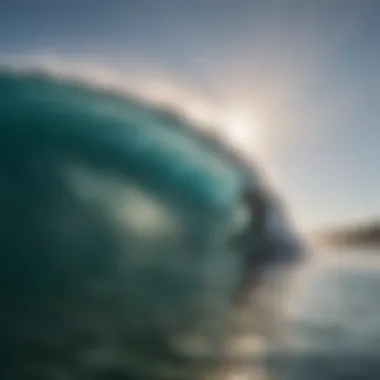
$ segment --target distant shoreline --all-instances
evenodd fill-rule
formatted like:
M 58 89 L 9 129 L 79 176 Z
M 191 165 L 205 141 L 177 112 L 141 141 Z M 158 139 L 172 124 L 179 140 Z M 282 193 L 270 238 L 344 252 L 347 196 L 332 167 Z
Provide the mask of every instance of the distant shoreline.
M 370 242 L 371 241 L 365 242 L 346 242 L 342 241 L 342 242 L 322 241 L 321 243 L 325 246 L 333 248 L 363 248 L 368 249 L 379 248 L 379 255 L 380 253 L 380 241 Z
M 380 252 L 380 224 L 379 220 L 374 222 L 368 223 L 353 227 L 347 228 L 341 228 L 331 229 L 319 235 L 318 240 L 323 244 L 331 247 L 364 248 L 379 248 L 379 254 Z

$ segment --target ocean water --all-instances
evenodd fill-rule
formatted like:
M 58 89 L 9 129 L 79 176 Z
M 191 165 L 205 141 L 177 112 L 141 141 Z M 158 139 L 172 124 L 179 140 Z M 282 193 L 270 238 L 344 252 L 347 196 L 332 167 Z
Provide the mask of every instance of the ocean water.
M 380 248 L 364 249 L 325 249 L 299 271 L 292 286 L 292 290 L 288 298 L 279 335 L 270 349 L 268 364 L 270 378 L 285 380 L 374 380 L 380 379 Z
M 222 375 L 225 380 L 258 380 L 267 378 L 286 380 L 366 380 L 380 380 L 380 368 L 378 354 L 380 347 L 380 305 L 378 299 L 380 292 L 380 257 L 378 249 L 334 252 L 322 249 L 315 258 L 306 264 L 296 273 L 290 291 L 278 305 L 278 330 L 269 347 L 262 337 L 240 334 L 231 344 L 231 352 L 242 358 L 241 363 Z M 145 124 L 145 110 L 133 106 L 133 112 L 125 112 L 125 102 L 118 101 L 113 97 L 99 98 L 97 103 L 81 97 L 82 91 L 76 87 L 62 87 L 58 95 L 51 97 L 49 82 L 44 82 L 40 92 L 40 78 L 30 82 L 25 93 L 33 102 L 33 109 L 39 111 L 33 116 L 38 120 L 45 113 L 38 109 L 36 99 L 45 99 L 52 106 L 48 126 L 54 122 L 56 135 L 52 134 L 52 143 L 56 138 L 69 137 L 76 131 L 72 116 L 74 110 L 80 117 L 84 106 L 92 126 L 91 141 L 84 145 L 89 150 L 107 147 L 107 159 L 111 163 L 122 161 L 135 163 L 127 170 L 137 172 L 153 167 L 148 176 L 158 190 L 167 192 L 170 187 L 181 187 L 181 203 L 200 201 L 212 209 L 227 207 L 236 197 L 241 179 L 234 169 L 222 159 L 211 159 L 208 149 L 200 148 L 200 140 L 161 128 L 157 129 L 159 135 L 150 135 L 150 124 Z M 12 114 L 26 98 L 15 96 L 13 108 L 3 101 L 2 113 L 20 125 L 19 112 Z M 115 123 L 115 130 L 129 126 L 128 139 L 119 139 L 108 133 L 103 125 L 104 120 Z M 62 102 L 68 102 L 70 113 L 59 109 Z M 275 313 L 272 308 L 263 319 L 271 321 Z M 157 158 L 150 153 L 158 148 L 162 154 Z M 152 304 L 162 307 L 163 303 L 152 297 Z M 257 314 L 253 303 L 253 312 L 247 314 L 246 320 Z M 162 115 L 149 120 L 155 123 L 162 119 Z M 146 129 L 134 128 L 135 124 L 146 126 Z M 131 142 L 133 134 L 133 144 L 126 149 L 126 144 Z M 3 87 L 10 78 L 4 77 Z M 6 143 L 1 152 L 6 154 Z M 194 144 L 187 150 L 190 140 Z M 178 161 L 177 156 L 181 156 L 184 161 Z M 227 273 L 232 273 L 230 264 Z M 27 115 L 29 122 L 31 115 L 30 111 Z M 45 123 L 37 123 L 42 128 Z
M 247 186 L 259 186 L 258 180 L 239 159 L 230 157 L 230 152 L 174 115 L 130 99 L 117 92 L 102 90 L 38 73 L 19 74 L 0 71 L 0 86 L 2 90 L 0 154 L 3 158 L 1 177 L 6 185 L 2 192 L 3 224 L 21 243 L 9 248 L 7 239 L 3 239 L 3 265 L 0 269 L 2 285 L 1 303 L 8 311 L 1 321 L 4 326 L 12 326 L 3 346 L 15 346 L 0 371 L 11 373 L 26 371 L 25 378 L 44 378 L 59 379 L 62 371 L 74 371 L 71 377 L 102 378 L 138 378 L 203 379 L 204 372 L 219 372 L 215 378 L 233 380 L 246 375 L 257 378 L 264 349 L 263 341 L 252 333 L 259 322 L 263 329 L 275 313 L 257 313 L 267 307 L 254 303 L 240 320 L 240 307 L 231 306 L 231 298 L 242 276 L 240 248 L 225 241 L 226 232 L 235 242 L 248 234 L 250 211 L 241 206 L 242 195 Z M 262 263 L 282 265 L 294 262 L 295 243 L 287 220 L 270 223 L 265 244 L 256 250 L 266 253 Z M 230 325 L 227 321 L 234 319 L 229 351 L 235 360 L 223 360 L 228 365 L 221 378 L 219 369 L 221 345 L 220 340 Z M 62 352 L 62 363 L 54 363 L 42 356 L 51 351 Z M 24 354 L 25 341 L 29 347 L 42 347 L 36 359 Z M 19 193 L 27 193 L 27 207 L 20 208 Z M 28 240 L 35 232 L 49 237 L 49 245 L 44 239 Z M 83 335 L 96 343 L 82 348 Z M 44 361 L 31 371 L 27 362 Z M 21 312 L 24 298 L 28 298 L 28 312 Z M 69 369 L 71 357 L 78 363 L 77 369 Z M 252 250 L 258 239 L 246 242 Z M 79 343 L 73 347 L 66 344 L 68 340 Z M 273 217 L 279 216 L 274 204 Z M 24 328 L 29 334 L 19 334 Z M 50 247 L 54 247 L 53 260 Z
M 251 359 L 250 365 L 233 369 L 227 380 L 380 380 L 380 248 L 370 248 L 338 249 L 324 248 L 296 272 L 284 301 L 278 308 L 279 313 L 276 335 L 268 340 L 257 338 L 245 338 L 245 345 L 240 346 L 241 354 L 250 355 Z

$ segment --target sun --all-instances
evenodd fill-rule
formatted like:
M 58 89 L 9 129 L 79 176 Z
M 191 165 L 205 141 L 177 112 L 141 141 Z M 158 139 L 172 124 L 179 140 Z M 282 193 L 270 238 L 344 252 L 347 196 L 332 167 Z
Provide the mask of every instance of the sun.
M 237 149 L 242 150 L 248 153 L 253 153 L 257 149 L 258 141 L 257 134 L 258 128 L 258 124 L 253 113 L 246 109 L 242 108 L 234 108 L 234 109 L 225 111 L 220 123 L 227 141 Z

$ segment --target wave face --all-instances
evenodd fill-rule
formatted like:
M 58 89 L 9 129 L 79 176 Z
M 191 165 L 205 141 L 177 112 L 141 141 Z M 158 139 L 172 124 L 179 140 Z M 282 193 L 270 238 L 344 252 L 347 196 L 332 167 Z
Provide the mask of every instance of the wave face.
M 155 107 L 126 95 L 39 73 L 18 73 L 2 71 L 0 75 L 0 200 L 1 204 L 0 261 L 1 350 L 0 377 L 11 380 L 44 379 L 48 380 L 69 379 L 202 379 L 231 360 L 225 343 L 229 341 L 244 299 L 258 284 L 259 273 L 273 264 L 294 262 L 295 240 L 289 224 L 275 226 L 266 215 L 277 208 L 275 200 L 241 160 L 211 138 L 194 129 L 188 121 L 168 110 Z

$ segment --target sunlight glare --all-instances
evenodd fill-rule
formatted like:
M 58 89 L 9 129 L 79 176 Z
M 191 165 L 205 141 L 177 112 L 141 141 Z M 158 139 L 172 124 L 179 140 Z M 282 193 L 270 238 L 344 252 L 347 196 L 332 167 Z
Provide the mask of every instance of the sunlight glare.
M 229 142 L 235 147 L 244 151 L 242 152 L 252 153 L 257 147 L 257 127 L 254 115 L 246 109 L 242 108 L 237 108 L 227 111 L 223 116 L 223 118 L 220 122 L 221 127 L 224 129 L 224 133 Z

